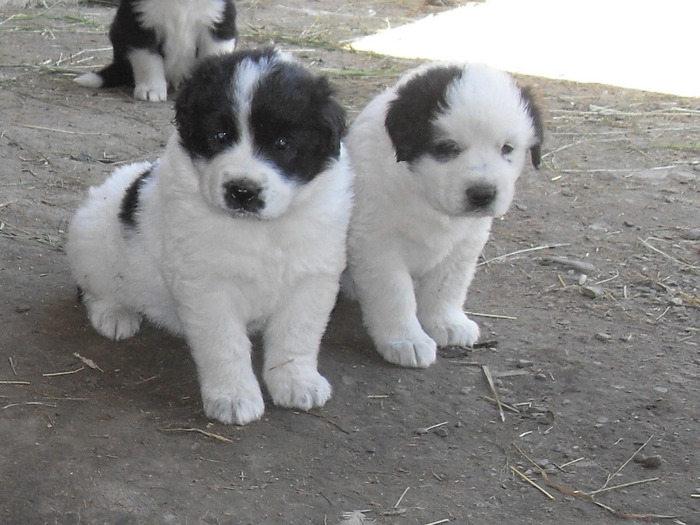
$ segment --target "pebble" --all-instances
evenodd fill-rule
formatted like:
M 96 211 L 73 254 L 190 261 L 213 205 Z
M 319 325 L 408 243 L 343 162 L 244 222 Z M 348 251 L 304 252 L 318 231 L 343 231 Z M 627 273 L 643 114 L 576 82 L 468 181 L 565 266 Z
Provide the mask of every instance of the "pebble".
M 595 299 L 604 295 L 603 289 L 598 286 L 590 285 L 588 286 L 584 286 L 580 287 L 580 293 L 586 297 Z
M 610 341 L 611 337 L 610 335 L 602 333 L 596 333 L 594 336 L 595 339 L 601 341 L 606 342 Z
M 659 455 L 646 456 L 644 455 L 638 455 L 634 457 L 634 462 L 640 464 L 645 468 L 654 469 L 660 467 L 662 463 L 662 457 Z

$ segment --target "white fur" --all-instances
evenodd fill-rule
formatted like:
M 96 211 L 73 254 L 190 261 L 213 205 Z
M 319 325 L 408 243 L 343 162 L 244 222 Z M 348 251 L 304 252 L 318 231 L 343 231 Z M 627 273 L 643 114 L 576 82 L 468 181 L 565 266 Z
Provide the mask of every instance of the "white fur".
M 458 157 L 442 163 L 429 155 L 423 155 L 410 166 L 408 162 L 397 162 L 393 146 L 385 127 L 387 107 L 397 96 L 397 89 L 415 76 L 430 70 L 434 64 L 408 72 L 396 85 L 374 99 L 354 122 L 345 141 L 355 176 L 355 204 L 348 237 L 348 267 L 343 286 L 359 299 L 365 324 L 381 355 L 390 362 L 409 367 L 428 367 L 436 358 L 436 347 L 449 345 L 470 346 L 479 338 L 479 326 L 464 314 L 463 305 L 467 290 L 475 272 L 477 259 L 488 238 L 493 217 L 505 213 L 512 200 L 516 181 L 524 165 L 528 149 L 536 142 L 533 125 L 522 104 L 517 86 L 507 74 L 479 65 L 465 66 L 462 78 L 448 90 L 445 109 L 435 121 L 441 139 L 450 139 L 464 149 Z M 470 211 L 464 208 L 465 191 L 472 186 L 485 183 L 497 188 L 497 196 L 488 210 Z M 513 146 L 512 154 L 502 155 L 500 147 L 507 143 Z
M 207 56 L 233 51 L 236 39 L 220 41 L 214 40 L 211 36 L 209 29 L 215 22 L 221 19 L 223 6 L 220 2 L 183 0 L 147 0 L 138 3 L 138 11 L 141 16 L 139 20 L 142 25 L 155 31 L 159 41 L 163 42 L 162 57 L 157 55 L 161 62 L 165 81 L 176 88 L 188 76 L 197 60 Z M 148 92 L 150 79 L 160 73 L 156 70 L 142 77 L 137 76 L 135 65 L 134 68 L 136 89 L 141 93 Z M 132 64 L 140 59 L 130 55 Z M 158 93 L 156 84 L 153 90 L 158 96 L 163 93 Z M 135 98 L 139 98 L 135 90 Z
M 244 424 L 263 416 L 263 397 L 251 365 L 249 329 L 261 328 L 264 344 L 263 377 L 272 400 L 278 405 L 306 410 L 324 404 L 332 394 L 328 381 L 317 372 L 317 351 L 337 294 L 339 277 L 345 265 L 345 240 L 351 205 L 351 172 L 343 156 L 306 184 L 293 184 L 270 163 L 256 157 L 246 139 L 209 161 L 193 160 L 181 145 L 176 132 L 141 190 L 137 229 L 129 229 L 117 218 L 126 188 L 150 165 L 143 163 L 121 167 L 104 184 L 91 190 L 90 196 L 71 222 L 66 249 L 71 269 L 81 289 L 92 325 L 103 335 L 117 340 L 135 334 L 143 316 L 175 333 L 186 335 L 199 373 L 205 414 L 225 423 Z M 212 189 L 240 171 L 263 185 L 268 206 L 255 217 L 231 214 Z

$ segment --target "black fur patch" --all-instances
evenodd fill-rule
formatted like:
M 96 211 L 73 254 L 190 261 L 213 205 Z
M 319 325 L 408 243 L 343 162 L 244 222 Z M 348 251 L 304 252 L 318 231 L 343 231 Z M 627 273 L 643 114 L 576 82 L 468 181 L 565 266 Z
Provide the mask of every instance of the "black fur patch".
M 236 25 L 235 23 L 236 19 L 236 12 L 234 4 L 232 0 L 225 0 L 225 2 L 222 20 L 215 25 L 212 29 L 211 32 L 213 36 L 221 40 L 231 40 L 237 36 Z
M 539 168 L 541 161 L 541 148 L 544 138 L 544 131 L 543 120 L 540 107 L 535 101 L 535 98 L 531 88 L 521 86 L 520 88 L 522 100 L 525 102 L 529 116 L 531 118 L 537 142 L 530 150 L 532 163 L 535 168 Z
M 125 193 L 121 203 L 120 211 L 118 217 L 121 223 L 126 227 L 132 229 L 137 227 L 137 213 L 139 208 L 140 192 L 143 186 L 152 174 L 152 165 L 143 172 L 130 184 Z
M 438 113 L 445 109 L 447 88 L 461 77 L 462 69 L 456 66 L 445 66 L 431 69 L 411 79 L 398 90 L 397 97 L 390 103 L 385 120 L 385 126 L 394 148 L 398 162 L 404 161 L 411 162 L 427 152 L 434 141 L 434 131 L 432 123 Z
M 264 74 L 252 97 L 249 126 L 252 132 L 257 154 L 269 159 L 291 178 L 303 182 L 311 180 L 326 167 L 330 159 L 339 157 L 340 143 L 346 127 L 344 110 L 332 97 L 333 92 L 326 78 L 313 75 L 297 64 L 286 62 L 277 62 Z M 259 62 L 265 59 L 274 61 L 275 50 L 270 49 L 235 52 L 231 54 L 208 58 L 199 65 L 176 98 L 176 124 L 182 145 L 193 158 L 211 159 L 240 140 L 241 133 L 237 119 L 238 103 L 232 96 L 232 79 L 243 61 Z
M 340 141 L 345 131 L 345 111 L 332 97 L 333 91 L 325 77 L 312 75 L 301 66 L 284 62 L 279 64 L 263 78 L 253 97 L 250 123 L 257 153 L 269 159 L 291 178 L 303 182 L 308 182 L 326 168 L 330 160 L 340 156 Z

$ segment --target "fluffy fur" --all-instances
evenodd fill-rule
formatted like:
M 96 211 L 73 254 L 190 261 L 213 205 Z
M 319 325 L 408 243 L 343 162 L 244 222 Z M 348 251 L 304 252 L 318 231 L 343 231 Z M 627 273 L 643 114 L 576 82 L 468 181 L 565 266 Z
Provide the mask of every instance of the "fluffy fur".
M 317 351 L 338 291 L 340 274 L 345 266 L 345 239 L 351 208 L 351 173 L 339 147 L 346 120 L 343 109 L 332 99 L 332 91 L 325 77 L 314 76 L 279 51 L 263 50 L 211 58 L 199 66 L 176 100 L 176 131 L 156 164 L 140 163 L 119 168 L 103 185 L 92 189 L 86 203 L 77 211 L 68 231 L 67 255 L 93 327 L 107 338 L 122 339 L 136 334 L 143 316 L 187 339 L 199 373 L 205 415 L 226 423 L 244 424 L 261 417 L 264 407 L 261 390 L 252 368 L 249 330 L 261 330 L 264 346 L 263 378 L 274 404 L 306 410 L 324 404 L 332 394 L 328 381 L 317 372 Z
M 141 100 L 166 101 L 168 84 L 176 88 L 188 77 L 196 62 L 204 57 L 233 51 L 236 43 L 235 8 L 232 0 L 121 0 L 111 27 L 109 35 L 113 48 L 113 62 L 98 72 L 85 74 L 75 79 L 78 84 L 95 88 L 134 85 L 134 97 Z
M 476 267 L 478 257 L 489 236 L 492 218 L 504 214 L 512 201 L 515 185 L 530 149 L 533 165 L 539 166 L 542 129 L 540 113 L 531 96 L 506 73 L 481 65 L 431 64 L 406 73 L 396 85 L 374 99 L 353 123 L 345 143 L 355 175 L 355 204 L 348 237 L 348 268 L 343 285 L 359 299 L 365 324 L 381 355 L 388 361 L 407 367 L 427 367 L 436 359 L 436 346 L 456 345 L 471 346 L 479 337 L 479 327 L 463 313 L 463 304 Z

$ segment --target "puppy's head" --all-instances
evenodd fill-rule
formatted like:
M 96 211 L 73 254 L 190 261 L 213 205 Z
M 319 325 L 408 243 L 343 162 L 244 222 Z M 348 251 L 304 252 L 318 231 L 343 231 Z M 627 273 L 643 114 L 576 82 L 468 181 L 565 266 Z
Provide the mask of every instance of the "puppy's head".
M 182 148 L 192 160 L 200 178 L 200 189 L 205 199 L 212 205 L 233 215 L 242 215 L 265 219 L 278 217 L 286 211 L 300 187 L 310 182 L 330 166 L 340 156 L 340 141 L 345 130 L 345 112 L 332 97 L 333 92 L 325 77 L 313 76 L 288 55 L 270 48 L 211 57 L 200 64 L 176 98 L 176 124 Z
M 497 216 L 506 212 L 512 200 L 516 181 L 524 166 L 529 149 L 533 166 L 539 167 L 543 130 L 541 114 L 529 90 L 521 87 L 507 73 L 482 65 L 434 65 L 411 72 L 398 82 L 395 98 L 389 103 L 385 120 L 385 127 L 394 148 L 397 162 L 406 162 L 420 191 L 435 209 L 449 215 Z

